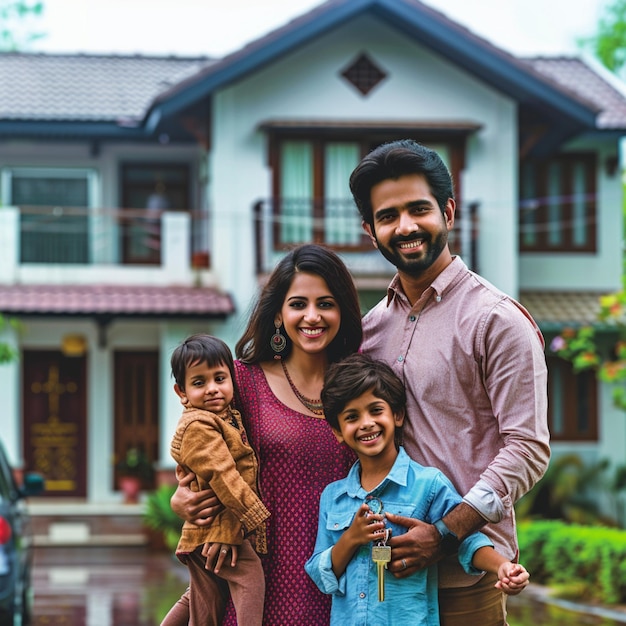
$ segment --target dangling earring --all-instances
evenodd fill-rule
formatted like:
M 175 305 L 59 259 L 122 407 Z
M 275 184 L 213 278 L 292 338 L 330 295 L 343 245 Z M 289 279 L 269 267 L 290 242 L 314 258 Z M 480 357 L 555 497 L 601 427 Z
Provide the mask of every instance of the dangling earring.
M 275 354 L 274 358 L 278 360 L 281 359 L 282 352 L 286 349 L 287 341 L 285 336 L 281 334 L 280 329 L 282 324 L 278 321 L 274 321 L 276 331 L 272 336 L 270 342 L 271 347 Z

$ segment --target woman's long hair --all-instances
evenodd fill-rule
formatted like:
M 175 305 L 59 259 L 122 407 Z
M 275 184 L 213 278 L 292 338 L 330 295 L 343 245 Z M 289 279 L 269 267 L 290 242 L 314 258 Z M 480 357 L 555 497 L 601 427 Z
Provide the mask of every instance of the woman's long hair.
M 328 362 L 335 362 L 357 351 L 362 341 L 361 315 L 357 293 L 350 273 L 341 259 L 332 251 L 320 245 L 314 244 L 304 244 L 293 249 L 279 262 L 263 288 L 250 316 L 246 329 L 236 345 L 235 353 L 237 358 L 246 363 L 258 363 L 272 360 L 275 355 L 270 344 L 271 338 L 275 331 L 274 320 L 283 305 L 288 291 L 297 272 L 303 272 L 319 276 L 324 280 L 339 306 L 341 316 L 339 332 L 328 347 Z M 286 336 L 287 344 L 282 356 L 288 356 L 292 347 L 290 339 Z

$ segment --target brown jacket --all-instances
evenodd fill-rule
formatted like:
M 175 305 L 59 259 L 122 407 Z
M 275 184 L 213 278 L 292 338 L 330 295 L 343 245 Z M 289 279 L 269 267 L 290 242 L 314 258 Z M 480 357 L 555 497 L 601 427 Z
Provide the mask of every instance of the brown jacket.
M 264 521 L 271 515 L 258 496 L 257 477 L 258 464 L 253 450 L 248 442 L 239 412 L 229 408 L 219 415 L 191 407 L 184 410 L 171 443 L 171 455 L 177 463 L 196 474 L 196 479 L 191 486 L 194 491 L 211 488 L 225 508 L 216 517 L 209 527 L 200 528 L 186 521 L 183 526 L 176 553 L 181 554 L 189 553 L 206 542 L 216 542 L 240 546 L 245 535 L 257 529 L 257 552 L 266 553 Z

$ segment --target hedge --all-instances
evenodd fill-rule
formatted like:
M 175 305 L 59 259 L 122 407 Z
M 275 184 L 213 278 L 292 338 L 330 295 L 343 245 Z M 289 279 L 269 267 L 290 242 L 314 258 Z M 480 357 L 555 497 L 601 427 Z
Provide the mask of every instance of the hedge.
M 607 604 L 626 603 L 626 531 L 606 527 L 574 525 L 559 521 L 536 520 L 521 522 L 518 527 L 518 537 L 520 548 L 520 560 L 531 573 L 531 581 L 560 589 L 565 593 L 568 589 L 576 589 L 576 595 L 584 594 L 588 599 Z

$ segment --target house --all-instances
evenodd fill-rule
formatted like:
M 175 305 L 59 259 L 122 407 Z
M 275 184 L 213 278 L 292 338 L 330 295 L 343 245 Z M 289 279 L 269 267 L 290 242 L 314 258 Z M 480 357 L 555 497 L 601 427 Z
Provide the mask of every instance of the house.
M 548 341 L 566 325 L 592 320 L 599 294 L 620 289 L 622 265 L 622 137 L 626 132 L 626 91 L 608 71 L 580 58 L 516 58 L 417 0 L 331 0 L 224 58 L 0 54 L 0 312 L 22 321 L 22 331 L 4 328 L 2 338 L 20 350 L 20 362 L 0 367 L 0 385 L 4 392 L 3 439 L 18 466 L 43 471 L 48 481 L 47 499 L 93 504 L 121 501 L 114 462 L 139 446 L 165 476 L 172 476 L 168 444 L 181 408 L 171 390 L 169 355 L 178 341 L 195 330 L 217 334 L 234 346 L 259 285 L 289 245 L 306 241 L 324 242 L 337 250 L 353 272 L 364 311 L 382 296 L 393 269 L 364 237 L 347 186 L 348 175 L 364 153 L 384 141 L 410 136 L 438 150 L 452 171 L 459 210 L 452 245 L 467 263 L 504 291 L 521 299 L 540 323 Z M 611 408 L 610 393 L 591 377 L 574 378 L 568 365 L 549 356 L 551 425 L 555 453 L 573 449 L 590 461 L 605 457 L 622 463 L 626 432 L 626 420 Z

